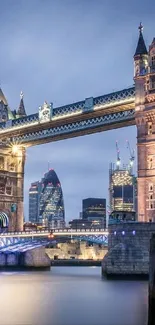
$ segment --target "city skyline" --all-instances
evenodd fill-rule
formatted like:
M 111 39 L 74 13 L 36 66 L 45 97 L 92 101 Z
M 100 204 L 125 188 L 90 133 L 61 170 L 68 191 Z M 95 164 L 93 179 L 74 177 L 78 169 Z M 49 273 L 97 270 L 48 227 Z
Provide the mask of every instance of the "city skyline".
M 147 45 L 152 42 L 153 11 L 151 6 L 141 6 L 139 1 L 126 4 L 122 1 L 118 1 L 116 9 L 114 0 L 110 6 L 100 0 L 97 4 L 92 1 L 80 1 L 74 3 L 70 1 L 46 2 L 45 8 L 41 1 L 27 2 L 26 6 L 24 2 L 16 1 L 10 13 L 8 0 L 7 4 L 2 3 L 3 16 L 1 22 L 3 51 L 1 53 L 1 86 L 12 110 L 19 106 L 19 94 L 23 89 L 25 108 L 28 114 L 36 112 L 45 99 L 49 102 L 53 101 L 55 106 L 71 103 L 88 97 L 101 95 L 133 85 L 133 58 L 138 38 L 138 24 L 142 20 L 144 27 L 144 35 Z M 81 208 L 82 197 L 108 197 L 108 173 L 109 163 L 116 160 L 115 141 L 121 139 L 120 146 L 125 145 L 125 140 L 129 139 L 132 147 L 136 148 L 136 127 L 110 131 L 103 133 L 39 146 L 27 150 L 27 158 L 25 172 L 25 216 L 28 217 L 28 194 L 29 184 L 35 179 L 40 179 L 46 168 L 48 160 L 58 173 L 63 187 L 66 212 L 66 221 L 77 216 Z M 126 155 L 127 149 L 123 149 L 121 153 L 122 157 Z M 131 15 L 133 8 L 135 14 Z M 118 9 L 121 5 L 121 13 Z

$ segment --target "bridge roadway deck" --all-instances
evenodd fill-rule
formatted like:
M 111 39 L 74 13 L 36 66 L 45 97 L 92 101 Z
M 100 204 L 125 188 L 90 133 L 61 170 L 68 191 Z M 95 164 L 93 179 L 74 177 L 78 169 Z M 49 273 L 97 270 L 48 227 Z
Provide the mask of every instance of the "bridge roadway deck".
M 0 233 L 0 238 L 26 238 L 31 237 L 29 238 L 36 237 L 47 237 L 51 235 L 58 236 L 78 236 L 85 235 L 83 236 L 98 235 L 108 235 L 108 230 L 106 229 L 73 229 L 68 228 L 64 229 L 55 229 L 44 231 L 34 231 L 16 232 Z

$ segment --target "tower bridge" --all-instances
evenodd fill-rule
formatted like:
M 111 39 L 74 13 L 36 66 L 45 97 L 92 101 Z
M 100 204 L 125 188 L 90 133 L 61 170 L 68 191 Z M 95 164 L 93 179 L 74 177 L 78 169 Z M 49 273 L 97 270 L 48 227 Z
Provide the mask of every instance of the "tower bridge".
M 61 238 L 68 238 L 85 241 L 88 241 L 101 244 L 107 245 L 108 241 L 108 230 L 106 229 L 77 229 L 65 228 L 61 229 L 55 229 L 40 231 L 24 231 L 6 232 L 0 233 L 0 251 L 2 251 L 2 248 L 9 247 L 13 247 L 8 249 L 12 249 L 16 248 L 13 246 L 21 247 L 25 247 L 25 245 L 30 245 L 30 247 L 32 247 L 37 245 L 43 246 L 48 244 Z
M 27 116 L 24 105 L 23 95 L 22 93 L 19 107 L 17 111 L 11 111 L 2 90 L 0 90 L 0 222 L 1 226 L 7 223 L 9 230 L 17 232 L 23 230 L 23 192 L 24 176 L 25 156 L 26 148 L 44 143 L 65 139 L 112 129 L 134 125 L 138 126 L 137 127 L 138 169 L 138 221 L 145 221 L 154 220 L 155 212 L 155 107 L 155 37 L 147 51 L 142 32 L 142 25 L 139 26 L 139 37 L 134 59 L 134 80 L 135 86 L 95 98 L 91 97 L 76 103 L 54 108 L 52 104 L 45 103 L 41 106 L 36 114 L 32 114 Z

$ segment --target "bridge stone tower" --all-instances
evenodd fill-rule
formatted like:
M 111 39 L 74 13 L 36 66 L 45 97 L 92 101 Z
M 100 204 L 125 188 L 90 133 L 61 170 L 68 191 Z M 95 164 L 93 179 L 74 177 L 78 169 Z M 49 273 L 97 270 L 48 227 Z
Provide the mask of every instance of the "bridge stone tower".
M 135 117 L 137 128 L 138 171 L 138 221 L 155 221 L 155 37 L 150 46 L 148 52 L 143 38 L 142 30 L 144 29 L 140 23 L 139 30 L 139 38 L 138 43 L 134 57 L 134 69 L 135 91 Z
M 24 218 L 23 213 L 23 197 L 24 175 L 25 153 L 25 148 L 18 143 L 14 142 L 13 138 L 7 138 L 0 142 L 0 227 L 8 226 L 9 231 L 19 231 L 23 230 L 23 222 Z M 1 89 L 0 90 L 0 123 L 9 123 L 10 118 L 12 120 L 18 117 L 25 115 L 25 111 L 22 93 L 20 103 L 18 110 L 12 112 L 9 108 L 7 101 Z

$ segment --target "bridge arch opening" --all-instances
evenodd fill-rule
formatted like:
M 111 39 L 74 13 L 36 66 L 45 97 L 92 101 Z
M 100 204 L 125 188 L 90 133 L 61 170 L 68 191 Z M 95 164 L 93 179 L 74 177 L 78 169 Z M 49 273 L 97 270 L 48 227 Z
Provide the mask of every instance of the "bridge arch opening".
M 8 228 L 9 223 L 9 219 L 7 214 L 5 212 L 1 211 L 0 212 L 0 229 L 4 228 Z

